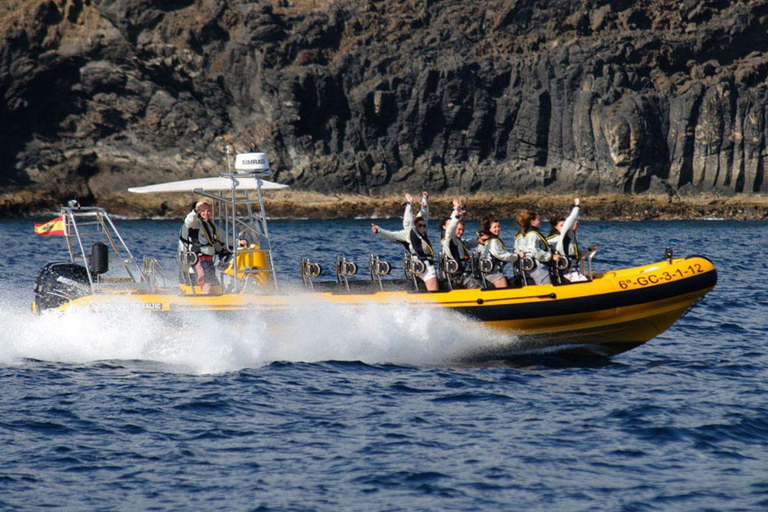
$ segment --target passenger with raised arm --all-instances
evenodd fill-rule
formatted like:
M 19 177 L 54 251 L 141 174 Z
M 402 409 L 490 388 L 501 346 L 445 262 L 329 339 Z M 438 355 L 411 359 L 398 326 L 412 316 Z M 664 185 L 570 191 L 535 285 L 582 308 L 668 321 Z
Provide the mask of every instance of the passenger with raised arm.
M 570 260 L 570 266 L 562 273 L 562 277 L 571 282 L 575 282 L 588 281 L 587 277 L 581 274 L 578 270 L 578 263 L 581 256 L 576 235 L 578 225 L 580 210 L 580 201 L 578 197 L 574 199 L 574 206 L 568 217 L 557 217 L 551 221 L 551 228 L 547 240 L 550 245 L 561 258 L 566 257 Z
M 462 238 L 465 227 L 463 216 L 466 211 L 464 198 L 453 198 L 453 211 L 445 227 L 445 233 L 442 239 L 442 248 L 444 255 L 454 260 L 458 266 L 458 272 L 455 277 L 455 282 L 465 288 L 480 288 L 481 284 L 472 276 L 471 261 L 471 252 Z
M 534 268 L 526 273 L 527 277 L 536 284 L 551 284 L 551 279 L 549 271 L 549 262 L 558 260 L 559 256 L 552 253 L 546 238 L 539 231 L 541 220 L 538 214 L 529 210 L 524 210 L 517 218 L 517 223 L 520 228 L 520 232 L 516 235 L 515 242 L 515 248 L 516 252 L 521 253 L 521 257 L 526 257 L 533 260 Z
M 198 201 L 194 208 L 186 217 L 180 233 L 180 240 L 186 251 L 193 253 L 196 257 L 196 261 L 193 266 L 198 286 L 201 286 L 201 294 L 210 294 L 213 287 L 220 284 L 216 276 L 214 261 L 214 256 L 228 254 L 230 252 L 218 237 L 215 224 L 211 221 L 212 213 L 211 204 L 206 201 Z
M 406 200 L 402 223 L 403 229 L 398 231 L 391 231 L 384 229 L 373 223 L 371 225 L 371 232 L 381 235 L 385 239 L 403 244 L 406 249 L 410 251 L 410 233 L 414 226 L 414 217 L 412 211 L 412 198 L 411 194 L 405 193 L 405 200 Z M 423 218 L 429 218 L 428 207 L 426 192 L 422 196 L 421 208 L 417 216 Z
M 412 214 L 412 195 L 405 194 L 406 202 L 403 220 L 403 231 L 388 231 L 375 224 L 371 224 L 371 230 L 388 240 L 399 242 L 405 246 L 412 257 L 417 259 L 425 265 L 425 271 L 419 277 L 424 283 L 428 291 L 437 291 L 439 287 L 434 266 L 434 250 L 428 237 L 427 230 L 427 224 L 429 219 L 428 198 L 428 192 L 422 191 L 421 208 L 415 219 Z
M 486 279 L 492 283 L 496 288 L 505 288 L 509 286 L 508 281 L 503 272 L 504 268 L 507 263 L 513 263 L 517 261 L 520 255 L 513 252 L 508 251 L 500 237 L 501 229 L 502 229 L 499 221 L 495 215 L 491 213 L 483 217 L 481 230 L 483 242 L 479 236 L 479 243 L 478 250 L 482 250 L 482 257 L 491 259 L 492 265 L 492 270 L 486 275 Z

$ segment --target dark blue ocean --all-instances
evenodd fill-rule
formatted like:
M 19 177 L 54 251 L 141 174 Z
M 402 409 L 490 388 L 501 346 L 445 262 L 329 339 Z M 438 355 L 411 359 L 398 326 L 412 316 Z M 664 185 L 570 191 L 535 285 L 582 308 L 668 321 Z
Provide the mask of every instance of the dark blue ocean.
M 467 364 L 444 357 L 453 349 L 487 344 L 483 329 L 444 314 L 373 308 L 360 312 L 329 310 L 321 317 L 296 309 L 278 329 L 257 316 L 223 319 L 203 314 L 180 326 L 165 323 L 148 314 L 116 315 L 77 313 L 36 318 L 30 312 L 34 275 L 44 263 L 66 257 L 61 237 L 35 237 L 31 220 L 0 220 L 0 378 L 0 510 L 177 511 L 181 510 L 368 511 L 757 511 L 768 510 L 768 267 L 763 249 L 768 236 L 768 223 L 708 220 L 677 222 L 583 222 L 579 232 L 581 245 L 599 244 L 596 271 L 662 260 L 665 246 L 679 255 L 702 254 L 716 262 L 720 276 L 717 288 L 670 330 L 640 348 L 608 360 L 534 359 Z M 400 249 L 370 234 L 368 221 L 276 221 L 271 226 L 281 280 L 297 282 L 299 255 L 311 256 L 329 270 L 337 253 L 350 256 L 363 268 L 371 251 L 393 262 L 399 273 Z M 157 256 L 173 280 L 178 222 L 125 220 L 118 223 L 135 254 Z M 512 239 L 511 222 L 501 236 Z M 397 219 L 380 223 L 396 230 Z

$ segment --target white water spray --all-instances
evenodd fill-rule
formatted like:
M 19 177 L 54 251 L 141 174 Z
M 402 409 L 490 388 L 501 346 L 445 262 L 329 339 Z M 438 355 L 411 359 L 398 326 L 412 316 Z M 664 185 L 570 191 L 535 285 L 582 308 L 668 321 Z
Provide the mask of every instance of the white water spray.
M 28 359 L 81 364 L 102 361 L 126 360 L 158 362 L 169 366 L 168 370 L 203 374 L 219 373 L 263 366 L 275 361 L 314 362 L 333 360 L 412 365 L 427 365 L 456 360 L 467 354 L 503 344 L 514 344 L 514 340 L 447 311 L 419 309 L 396 304 L 373 304 L 356 308 L 331 304 L 320 299 L 304 296 L 293 301 L 289 310 L 277 313 L 263 312 L 243 312 L 224 316 L 208 312 L 188 313 L 171 321 L 157 314 L 131 306 L 110 308 L 102 311 L 72 310 L 65 312 L 48 312 L 38 318 L 22 305 L 12 304 L 6 295 L 0 318 L 5 328 L 0 334 L 0 364 L 13 364 Z

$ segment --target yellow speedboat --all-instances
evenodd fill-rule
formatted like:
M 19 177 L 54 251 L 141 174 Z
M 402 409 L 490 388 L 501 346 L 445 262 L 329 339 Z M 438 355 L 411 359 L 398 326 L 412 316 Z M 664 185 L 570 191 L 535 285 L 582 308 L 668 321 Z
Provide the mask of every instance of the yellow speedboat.
M 262 179 L 268 169 L 266 155 L 253 154 L 242 156 L 247 162 L 259 161 L 261 167 L 244 169 L 236 163 L 236 172 L 212 178 L 130 189 L 138 193 L 183 191 L 199 193 L 213 202 L 219 228 L 231 243 L 232 255 L 218 270 L 222 286 L 209 295 L 201 294 L 190 271 L 190 253 L 179 251 L 180 286 L 167 286 L 154 258 L 134 259 L 105 210 L 98 208 L 78 208 L 75 204 L 61 209 L 70 262 L 46 265 L 36 279 L 34 311 L 86 308 L 96 310 L 127 305 L 160 314 L 175 314 L 202 311 L 225 312 L 278 312 L 288 310 L 300 294 L 311 296 L 316 303 L 361 308 L 371 305 L 439 309 L 515 336 L 515 354 L 548 353 L 593 354 L 609 357 L 639 346 L 665 331 L 717 284 L 717 273 L 712 261 L 700 256 L 677 258 L 668 253 L 666 259 L 646 265 L 593 274 L 590 265 L 588 281 L 568 284 L 519 286 L 503 289 L 451 289 L 430 293 L 419 291 L 412 276 L 399 280 L 387 278 L 391 266 L 373 256 L 369 262 L 369 280 L 353 281 L 349 279 L 357 270 L 353 263 L 337 257 L 336 268 L 337 283 L 315 282 L 320 269 L 305 257 L 300 265 L 305 288 L 291 291 L 279 287 L 274 270 L 262 190 L 283 187 Z M 496 352 L 489 348 L 484 356 L 490 358 L 510 355 L 505 347 Z M 98 234 L 104 241 L 91 241 Z M 246 239 L 248 244 L 234 243 Z

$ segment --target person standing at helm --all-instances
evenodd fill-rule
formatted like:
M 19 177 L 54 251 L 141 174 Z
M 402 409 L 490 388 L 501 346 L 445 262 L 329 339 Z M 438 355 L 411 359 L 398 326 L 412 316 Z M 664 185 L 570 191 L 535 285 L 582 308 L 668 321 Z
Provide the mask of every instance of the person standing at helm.
M 482 234 L 485 241 L 479 241 L 478 250 L 482 250 L 482 257 L 490 259 L 493 265 L 491 271 L 486 275 L 486 279 L 490 282 L 497 288 L 505 288 L 509 286 L 507 279 L 503 273 L 504 266 L 508 263 L 513 263 L 517 261 L 520 255 L 513 252 L 508 251 L 500 237 L 501 229 L 501 224 L 495 215 L 491 213 L 482 218 L 482 228 L 479 234 Z
M 552 222 L 551 230 L 547 239 L 550 247 L 554 247 L 555 252 L 562 258 L 566 257 L 570 259 L 571 266 L 561 275 L 570 282 L 579 282 L 588 280 L 585 276 L 578 272 L 578 263 L 581 256 L 576 236 L 578 225 L 580 209 L 580 201 L 578 197 L 574 199 L 574 206 L 571 212 L 567 218 L 561 217 L 555 218 Z
M 453 211 L 448 221 L 444 225 L 445 232 L 442 241 L 442 247 L 443 253 L 455 261 L 458 265 L 458 272 L 456 275 L 456 282 L 461 286 L 465 288 L 480 288 L 481 284 L 473 277 L 471 267 L 471 252 L 462 238 L 465 228 L 463 216 L 466 211 L 464 198 L 453 198 Z
M 427 225 L 429 218 L 428 199 L 428 192 L 422 191 L 421 208 L 415 219 L 412 214 L 412 198 L 411 194 L 405 194 L 406 204 L 403 219 L 403 230 L 397 231 L 388 231 L 375 224 L 371 224 L 371 231 L 389 240 L 398 242 L 404 245 L 413 258 L 420 260 L 426 268 L 425 272 L 420 276 L 428 291 L 437 291 L 439 287 L 434 266 L 434 251 L 427 234 Z
M 541 219 L 538 214 L 529 210 L 524 210 L 517 218 L 517 223 L 520 228 L 520 232 L 516 235 L 515 242 L 515 250 L 534 261 L 534 268 L 527 273 L 528 277 L 536 284 L 551 284 L 551 279 L 548 266 L 549 262 L 559 260 L 559 254 L 552 254 L 551 250 L 546 238 L 539 231 L 541 223 Z
M 212 293 L 212 287 L 220 284 L 216 276 L 214 262 L 214 256 L 228 252 L 223 244 L 219 241 L 214 223 L 211 221 L 212 213 L 212 206 L 206 201 L 198 201 L 195 206 L 194 210 L 187 215 L 181 230 L 180 239 L 186 250 L 196 255 L 197 260 L 193 267 L 198 284 L 201 288 L 201 294 L 208 294 Z

